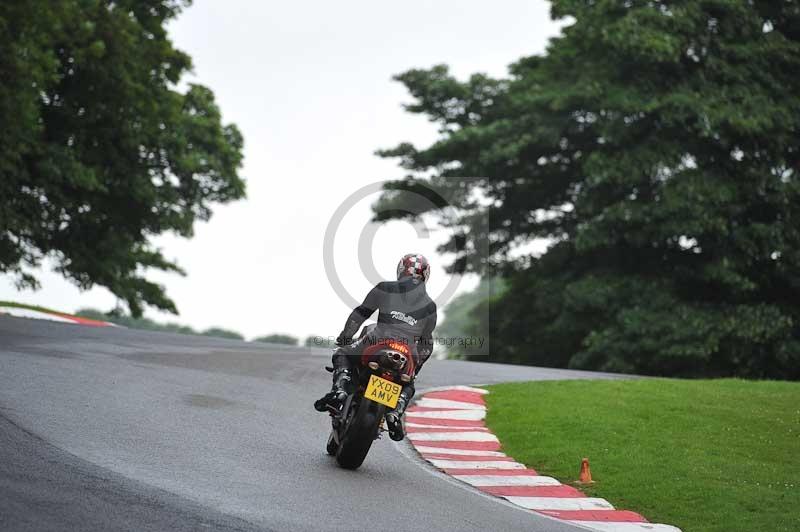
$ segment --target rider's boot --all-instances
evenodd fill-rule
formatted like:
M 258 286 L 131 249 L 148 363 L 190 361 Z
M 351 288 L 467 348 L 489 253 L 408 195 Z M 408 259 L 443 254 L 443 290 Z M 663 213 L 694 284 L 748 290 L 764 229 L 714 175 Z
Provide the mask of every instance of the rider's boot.
M 386 414 L 385 417 L 390 438 L 395 441 L 400 441 L 404 439 L 405 434 L 402 419 L 404 413 L 415 393 L 414 384 L 410 383 L 404 386 L 397 403 L 395 409 Z
M 333 383 L 331 391 L 315 402 L 314 407 L 317 411 L 326 412 L 329 408 L 339 409 L 343 403 L 347 396 L 347 389 L 352 379 L 352 371 L 348 368 L 339 368 L 334 371 L 332 379 Z

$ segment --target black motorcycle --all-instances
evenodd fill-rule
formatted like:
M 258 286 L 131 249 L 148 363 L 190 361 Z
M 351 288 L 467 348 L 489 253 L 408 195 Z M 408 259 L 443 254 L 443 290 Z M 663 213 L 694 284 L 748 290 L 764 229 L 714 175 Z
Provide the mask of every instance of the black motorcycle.
M 326 447 L 328 455 L 335 456 L 338 463 L 342 468 L 354 470 L 361 466 L 371 448 L 372 442 L 380 437 L 382 431 L 386 430 L 383 426 L 384 415 L 396 407 L 403 385 L 413 381 L 415 362 L 408 345 L 402 342 L 387 340 L 382 340 L 366 347 L 360 358 L 360 363 L 353 366 L 353 379 L 349 389 L 345 389 L 347 396 L 339 409 L 329 407 L 332 424 L 332 428 Z M 330 367 L 325 367 L 329 372 L 334 370 Z

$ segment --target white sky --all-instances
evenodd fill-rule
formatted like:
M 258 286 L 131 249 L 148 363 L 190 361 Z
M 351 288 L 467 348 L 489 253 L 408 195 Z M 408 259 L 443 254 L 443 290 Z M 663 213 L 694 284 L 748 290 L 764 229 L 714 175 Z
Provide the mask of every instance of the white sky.
M 241 174 L 247 181 L 248 199 L 216 208 L 210 222 L 196 225 L 196 235 L 191 241 L 163 235 L 155 243 L 188 272 L 186 277 L 153 273 L 150 278 L 166 285 L 181 314 L 177 317 L 148 310 L 145 315 L 160 320 L 178 321 L 200 329 L 218 325 L 242 332 L 248 337 L 283 331 L 303 338 L 310 334 L 337 335 L 350 309 L 334 292 L 325 274 L 322 252 L 324 232 L 333 212 L 351 194 L 364 185 L 404 175 L 393 160 L 381 160 L 372 152 L 406 141 L 425 146 L 436 138 L 435 126 L 402 110 L 401 103 L 411 101 L 403 86 L 390 78 L 406 70 L 446 63 L 461 79 L 476 71 L 503 77 L 507 65 L 520 57 L 543 52 L 549 38 L 557 34 L 560 26 L 549 19 L 549 3 L 539 0 L 511 0 L 491 3 L 468 0 L 407 1 L 401 4 L 369 1 L 330 2 L 322 1 L 265 2 L 256 0 L 198 0 L 169 27 L 176 46 L 193 56 L 195 70 L 188 79 L 213 89 L 225 121 L 237 123 L 245 138 L 245 160 Z M 423 252 L 434 264 L 428 291 L 436 298 L 449 281 L 435 247 L 447 234 L 420 239 L 409 225 L 398 222 L 379 228 L 372 251 L 375 268 L 384 278 L 393 278 L 398 258 L 408 252 Z M 82 292 L 55 274 L 45 271 L 39 273 L 42 290 L 17 292 L 9 278 L 0 276 L 0 297 L 70 312 L 82 307 L 112 308 L 117 300 L 103 287 Z M 371 285 L 357 264 L 357 241 L 371 214 L 370 205 L 378 196 L 370 196 L 350 210 L 335 239 L 335 265 L 348 292 L 359 301 Z M 458 291 L 473 288 L 476 279 L 462 279 Z M 440 309 L 447 301 L 439 298 Z

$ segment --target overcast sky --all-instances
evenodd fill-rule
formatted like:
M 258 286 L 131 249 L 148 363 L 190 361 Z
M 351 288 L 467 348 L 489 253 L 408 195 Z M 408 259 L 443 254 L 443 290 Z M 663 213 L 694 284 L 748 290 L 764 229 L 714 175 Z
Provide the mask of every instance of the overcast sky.
M 216 208 L 210 222 L 196 225 L 196 235 L 191 241 L 163 235 L 155 243 L 188 272 L 186 277 L 153 273 L 150 278 L 164 284 L 180 310 L 178 318 L 147 310 L 149 318 L 182 322 L 199 329 L 221 326 L 237 330 L 249 337 L 280 331 L 302 337 L 312 334 L 336 335 L 350 310 L 332 288 L 323 266 L 323 236 L 334 212 L 352 194 L 364 186 L 404 175 L 395 162 L 374 157 L 373 151 L 407 141 L 424 146 L 436 138 L 435 127 L 423 117 L 407 114 L 400 105 L 410 100 L 404 88 L 390 77 L 405 70 L 446 63 L 459 78 L 478 71 L 502 77 L 508 64 L 523 56 L 543 52 L 549 38 L 557 34 L 560 26 L 549 19 L 549 3 L 537 0 L 492 2 L 456 0 L 411 1 L 400 3 L 365 1 L 332 2 L 324 1 L 265 2 L 257 0 L 197 0 L 169 28 L 176 46 L 192 55 L 195 72 L 186 80 L 203 84 L 213 89 L 225 121 L 237 123 L 245 138 L 243 175 L 247 183 L 248 199 Z M 378 228 L 371 253 L 377 273 L 392 279 L 398 259 L 407 252 L 424 252 L 434 265 L 428 291 L 444 306 L 447 298 L 442 295 L 449 280 L 435 246 L 448 235 L 439 233 L 421 237 L 410 225 L 398 222 Z M 0 297 L 71 312 L 81 307 L 112 308 L 117 300 L 103 287 L 81 292 L 56 274 L 40 271 L 42 290 L 18 292 L 7 277 L 0 277 Z M 357 243 L 369 220 L 373 194 L 350 208 L 335 237 L 334 265 L 347 292 L 360 301 L 372 284 L 357 262 Z M 474 287 L 476 279 L 463 279 L 458 291 Z

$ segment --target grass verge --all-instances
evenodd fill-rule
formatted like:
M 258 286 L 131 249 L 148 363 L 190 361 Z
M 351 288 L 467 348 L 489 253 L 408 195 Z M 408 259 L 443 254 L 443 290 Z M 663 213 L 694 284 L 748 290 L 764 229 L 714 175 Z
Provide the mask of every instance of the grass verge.
M 69 316 L 70 314 L 65 313 L 42 307 L 32 305 L 22 304 L 14 302 L 8 301 L 0 301 L 0 307 L 2 306 L 25 309 L 55 314 L 65 315 Z
M 510 455 L 544 475 L 553 476 L 568 484 L 578 479 L 581 458 L 589 457 L 595 484 L 580 488 L 589 496 L 604 497 L 618 508 L 637 511 L 653 522 L 671 523 L 687 532 L 777 531 L 797 532 L 800 525 L 800 383 L 728 379 L 687 381 L 664 379 L 614 381 L 567 381 L 516 383 L 489 386 L 487 423 Z

